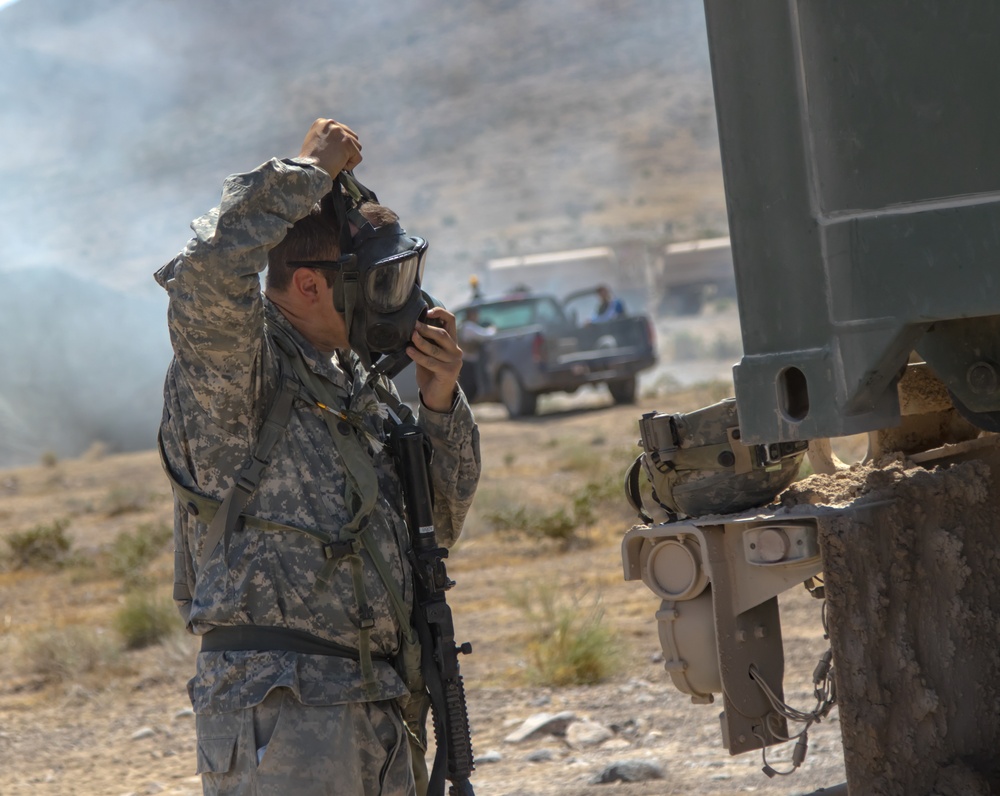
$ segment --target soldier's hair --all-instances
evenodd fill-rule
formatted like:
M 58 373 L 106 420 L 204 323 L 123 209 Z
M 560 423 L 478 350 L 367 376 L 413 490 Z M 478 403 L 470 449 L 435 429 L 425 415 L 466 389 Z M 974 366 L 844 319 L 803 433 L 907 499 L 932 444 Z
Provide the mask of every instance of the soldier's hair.
M 326 213 L 318 202 L 306 216 L 294 223 L 281 241 L 268 252 L 268 266 L 265 282 L 266 290 L 280 292 L 286 290 L 291 282 L 295 267 L 288 266 L 288 262 L 315 260 L 336 260 L 340 254 L 339 240 L 340 228 L 332 214 Z M 333 272 L 322 269 L 327 284 L 332 286 L 335 276 Z
M 315 260 L 336 260 L 340 255 L 339 237 L 340 229 L 336 219 L 317 202 L 307 216 L 294 223 L 283 240 L 268 252 L 268 268 L 264 284 L 268 291 L 284 291 L 290 285 L 295 267 L 289 266 L 288 262 Z M 368 201 L 359 207 L 359 212 L 376 227 L 398 221 L 398 215 L 388 207 Z M 335 272 L 325 269 L 321 269 L 328 286 L 332 286 L 336 277 Z

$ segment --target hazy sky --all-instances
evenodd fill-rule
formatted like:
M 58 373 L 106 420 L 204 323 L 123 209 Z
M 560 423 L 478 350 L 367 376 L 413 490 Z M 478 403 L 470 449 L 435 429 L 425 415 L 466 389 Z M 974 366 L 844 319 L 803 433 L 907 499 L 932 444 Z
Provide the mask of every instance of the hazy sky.
M 489 257 L 604 243 L 609 235 L 663 235 L 690 180 L 674 180 L 676 171 L 710 176 L 710 197 L 683 207 L 692 228 L 724 227 L 702 0 L 560 0 L 547 3 L 451 3 L 446 0 L 396 0 L 390 16 L 380 4 L 358 4 L 347 30 L 328 14 L 329 0 L 277 4 L 269 0 L 89 0 L 0 0 L 0 108 L 0 370 L 0 468 L 5 448 L 26 464 L 48 449 L 60 456 L 79 456 L 95 438 L 120 451 L 141 444 L 121 440 L 129 418 L 142 445 L 154 445 L 169 352 L 164 295 L 150 275 L 187 242 L 189 222 L 217 202 L 224 176 L 294 150 L 315 115 L 342 112 L 364 139 L 366 160 L 360 176 L 433 246 L 434 277 L 426 288 L 448 306 L 468 297 L 467 277 Z M 68 114 L 73 120 L 72 135 L 53 132 Z

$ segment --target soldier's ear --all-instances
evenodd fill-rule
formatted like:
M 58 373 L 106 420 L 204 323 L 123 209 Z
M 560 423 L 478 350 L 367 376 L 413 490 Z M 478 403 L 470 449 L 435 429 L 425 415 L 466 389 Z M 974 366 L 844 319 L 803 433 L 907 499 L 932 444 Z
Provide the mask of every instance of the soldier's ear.
M 297 296 L 308 301 L 315 301 L 319 299 L 321 294 L 320 288 L 326 284 L 324 277 L 315 269 L 304 267 L 299 267 L 293 273 L 290 286 Z

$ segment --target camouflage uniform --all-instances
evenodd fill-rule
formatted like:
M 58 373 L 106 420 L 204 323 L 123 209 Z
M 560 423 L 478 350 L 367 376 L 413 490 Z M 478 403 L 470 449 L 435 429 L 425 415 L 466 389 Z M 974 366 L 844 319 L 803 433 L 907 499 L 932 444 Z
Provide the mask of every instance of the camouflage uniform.
M 260 292 L 259 273 L 267 266 L 267 252 L 332 186 L 331 176 L 307 161 L 274 159 L 251 172 L 226 180 L 220 206 L 192 223 L 195 235 L 182 253 L 156 273 L 157 282 L 169 292 L 169 328 L 175 356 L 167 373 L 161 442 L 166 465 L 182 488 L 221 501 L 250 453 L 280 382 L 280 359 L 273 339 L 276 329 L 294 342 L 302 360 L 351 414 L 352 422 L 340 421 L 335 430 L 345 438 L 335 443 L 323 411 L 299 399 L 243 515 L 308 531 L 333 541 L 358 517 L 359 489 L 340 452 L 347 441 L 368 451 L 377 477 L 377 499 L 362 531 L 379 551 L 407 607 L 413 596 L 399 486 L 388 450 L 375 451 L 369 436 L 385 437 L 376 397 L 363 383 L 364 373 L 355 355 L 341 351 L 332 359 L 316 350 Z M 207 793 L 410 793 L 413 783 L 396 700 L 406 701 L 407 689 L 392 662 L 400 646 L 402 629 L 388 589 L 367 549 L 360 549 L 360 563 L 337 559 L 327 566 L 328 584 L 316 582 L 324 563 L 323 545 L 315 536 L 297 531 L 243 526 L 208 556 L 203 571 L 196 572 L 207 527 L 196 502 L 175 501 L 175 599 L 191 633 L 201 635 L 218 626 L 251 625 L 296 630 L 357 651 L 365 602 L 375 617 L 368 636 L 375 676 L 366 683 L 358 659 L 278 650 L 201 652 L 188 690 L 198 718 L 198 765 Z M 468 404 L 460 390 L 449 414 L 420 408 L 418 422 L 435 446 L 431 475 L 436 497 L 435 521 L 440 543 L 450 545 L 457 538 L 474 493 L 480 472 L 478 433 Z M 263 757 L 259 772 L 254 750 L 266 744 L 274 726 L 290 725 L 278 751 Z

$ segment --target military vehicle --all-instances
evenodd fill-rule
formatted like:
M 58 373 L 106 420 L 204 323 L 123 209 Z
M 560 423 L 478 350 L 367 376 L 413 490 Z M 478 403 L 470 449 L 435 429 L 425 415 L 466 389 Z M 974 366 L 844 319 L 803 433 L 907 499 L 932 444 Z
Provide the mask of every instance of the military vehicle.
M 1000 233 L 1000 107 L 991 90 L 1000 83 L 1000 5 L 993 0 L 921 1 L 704 0 L 744 351 L 734 371 L 735 399 L 685 415 L 652 412 L 639 420 L 642 451 L 625 484 L 642 522 L 624 535 L 622 554 L 626 580 L 642 580 L 660 600 L 656 616 L 667 673 L 696 704 L 722 699 L 722 743 L 733 755 L 794 740 L 793 766 L 805 758 L 805 730 L 838 705 L 847 783 L 832 783 L 826 794 L 1000 794 Z M 796 710 L 783 699 L 784 662 L 777 595 L 803 584 L 822 599 L 830 650 L 816 668 L 816 707 Z M 830 439 L 865 433 L 871 438 L 867 461 L 847 468 L 831 454 Z M 818 475 L 793 485 L 806 450 Z

